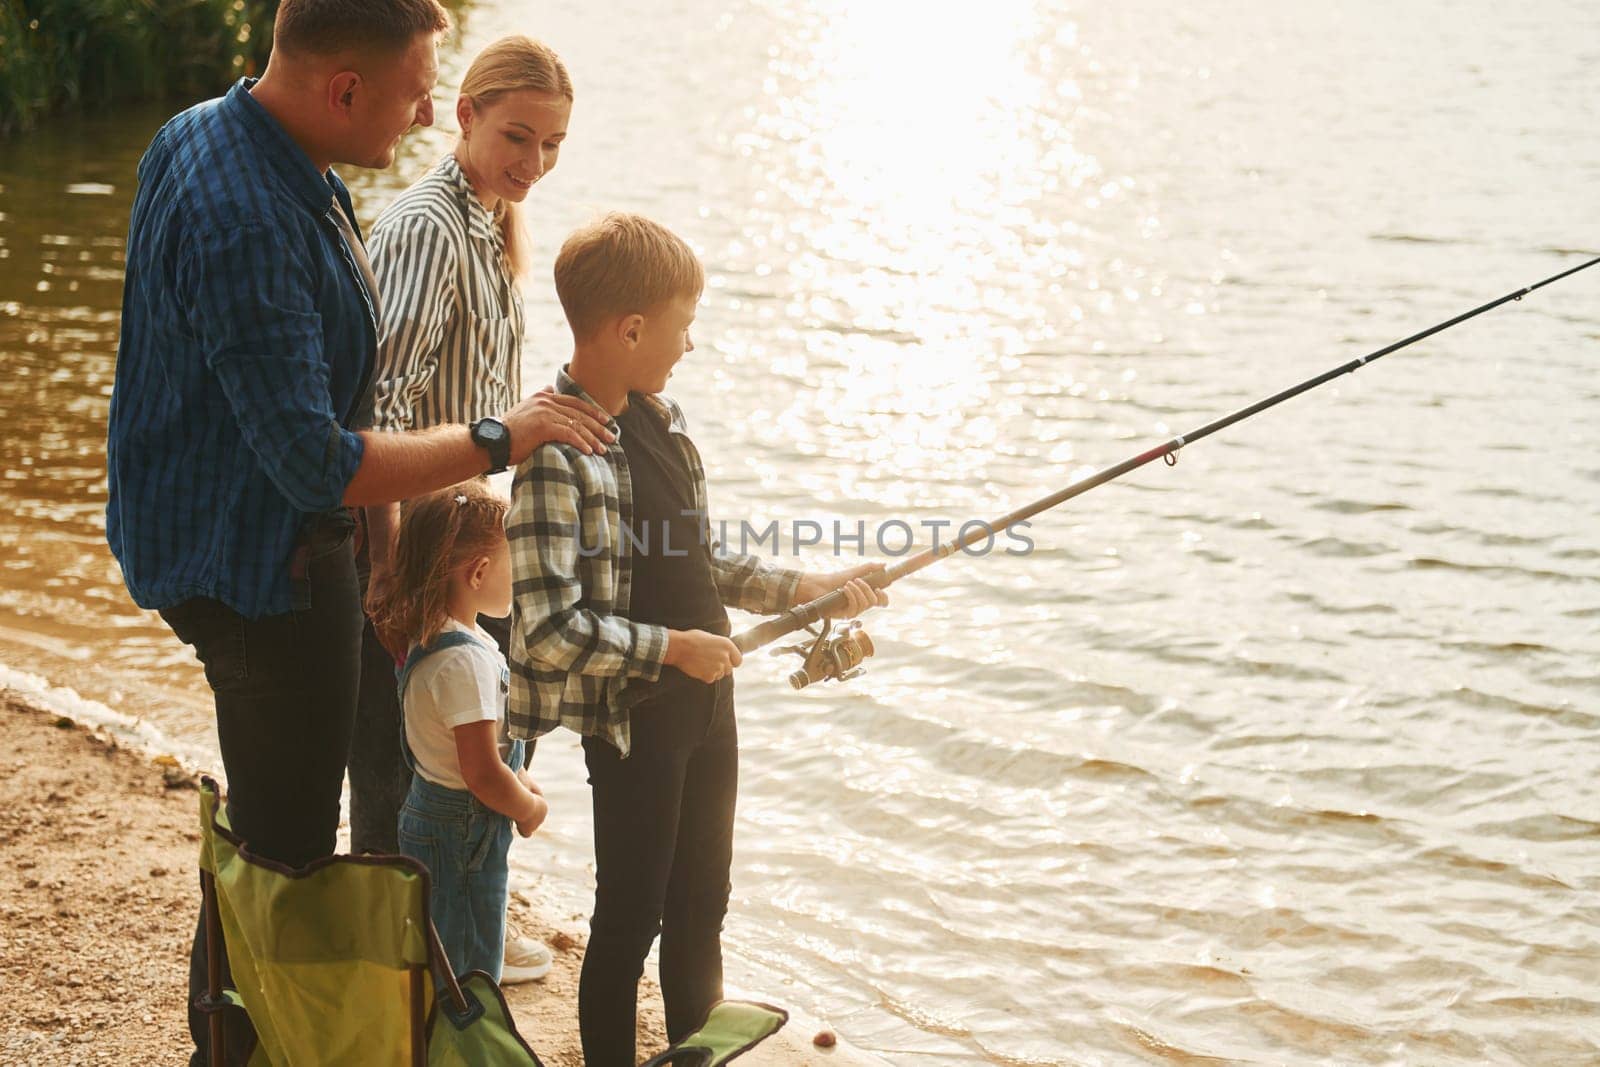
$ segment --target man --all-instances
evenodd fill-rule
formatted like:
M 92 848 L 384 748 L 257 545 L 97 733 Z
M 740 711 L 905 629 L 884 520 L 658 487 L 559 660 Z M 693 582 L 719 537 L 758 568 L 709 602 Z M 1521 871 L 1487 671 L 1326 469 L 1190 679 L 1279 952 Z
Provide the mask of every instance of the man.
M 157 134 L 142 162 L 130 226 L 121 338 L 109 426 L 107 534 L 135 602 L 159 611 L 181 640 L 194 646 L 213 692 L 233 828 L 257 855 L 297 867 L 333 851 L 356 699 L 362 626 L 350 507 L 409 498 L 518 461 L 546 440 L 603 450 L 608 433 L 592 408 L 547 393 L 518 404 L 498 418 L 402 435 L 362 430 L 374 355 L 378 299 L 347 191 L 329 166 L 388 167 L 406 130 L 431 123 L 436 38 L 449 24 L 436 0 L 282 0 L 266 73 L 175 117 Z M 241 1013 L 233 1013 L 229 1054 L 243 1057 L 254 1040 Z M 191 960 L 191 993 L 204 989 L 203 929 Z M 203 1016 L 191 1009 L 190 1026 L 198 1047 L 207 1032 Z

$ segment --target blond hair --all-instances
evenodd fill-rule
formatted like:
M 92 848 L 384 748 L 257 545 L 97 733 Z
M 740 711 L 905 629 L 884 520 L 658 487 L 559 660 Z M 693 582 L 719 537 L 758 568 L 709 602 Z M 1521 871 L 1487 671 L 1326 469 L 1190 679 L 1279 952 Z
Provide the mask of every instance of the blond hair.
M 382 571 L 368 596 L 367 609 L 377 632 L 388 647 L 408 647 L 413 644 L 428 644 L 440 633 L 449 617 L 448 610 L 450 575 L 473 560 L 489 555 L 505 536 L 503 526 L 509 503 L 491 490 L 486 480 L 479 478 L 405 502 L 392 565 Z
M 688 244 L 665 227 L 637 214 L 612 213 L 574 232 L 565 240 L 554 265 L 555 284 L 560 302 L 577 341 L 588 340 L 606 321 L 621 315 L 645 312 L 671 298 L 700 295 L 706 281 L 703 267 Z
M 532 91 L 564 97 L 570 104 L 574 98 L 573 86 L 565 66 L 553 50 L 527 36 L 513 35 L 496 40 L 477 55 L 463 77 L 460 95 L 470 101 L 474 111 L 481 110 L 505 94 L 521 91 Z M 496 222 L 503 237 L 505 265 L 513 277 L 521 277 L 528 269 L 527 238 L 521 227 L 517 205 L 503 199 L 496 209 Z

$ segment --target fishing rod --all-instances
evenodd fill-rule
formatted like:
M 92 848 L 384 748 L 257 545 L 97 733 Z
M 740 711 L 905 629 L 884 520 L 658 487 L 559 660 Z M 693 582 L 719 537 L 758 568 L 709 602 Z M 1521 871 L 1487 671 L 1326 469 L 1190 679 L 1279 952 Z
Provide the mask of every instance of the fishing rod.
M 1078 480 L 1060 490 L 988 522 L 967 522 L 953 541 L 936 545 L 866 578 L 874 588 L 884 588 L 982 540 L 991 541 L 996 531 L 1004 530 L 1159 459 L 1174 467 L 1180 449 L 1372 362 L 1600 263 L 1600 256 L 1512 292 L 1302 382 Z M 805 664 L 789 676 L 796 689 L 823 680 L 847 680 L 861 672 L 861 663 L 874 653 L 873 643 L 857 619 L 834 631 L 827 615 L 848 602 L 843 590 L 836 590 L 741 631 L 731 639 L 744 655 L 798 630 L 807 630 L 812 640 L 776 651 L 801 655 Z M 808 629 L 821 621 L 821 631 Z

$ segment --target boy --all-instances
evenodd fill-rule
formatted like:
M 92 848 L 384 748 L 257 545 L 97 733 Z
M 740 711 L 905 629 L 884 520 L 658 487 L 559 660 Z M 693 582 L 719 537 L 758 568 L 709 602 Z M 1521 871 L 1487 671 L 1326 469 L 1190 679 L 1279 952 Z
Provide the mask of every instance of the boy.
M 722 992 L 720 932 L 728 901 L 737 772 L 732 669 L 740 663 L 724 605 L 770 614 L 845 587 L 848 615 L 888 600 L 861 578 L 878 564 L 822 575 L 777 568 L 750 556 L 725 556 L 710 541 L 702 463 L 676 404 L 659 395 L 676 363 L 693 347 L 689 332 L 704 281 L 703 269 L 685 242 L 658 224 L 634 215 L 614 214 L 569 236 L 555 262 L 556 289 L 574 335 L 574 356 L 557 378 L 557 391 L 585 399 L 611 414 L 617 441 L 604 454 L 586 455 L 571 447 L 541 446 L 517 471 L 507 528 L 513 559 L 512 678 L 508 719 L 513 737 L 532 738 L 563 725 L 581 734 L 593 792 L 597 891 L 580 988 L 580 1028 L 587 1067 L 631 1067 L 635 1062 L 636 994 L 646 955 L 658 931 L 668 1039 L 676 1042 L 699 1025 Z

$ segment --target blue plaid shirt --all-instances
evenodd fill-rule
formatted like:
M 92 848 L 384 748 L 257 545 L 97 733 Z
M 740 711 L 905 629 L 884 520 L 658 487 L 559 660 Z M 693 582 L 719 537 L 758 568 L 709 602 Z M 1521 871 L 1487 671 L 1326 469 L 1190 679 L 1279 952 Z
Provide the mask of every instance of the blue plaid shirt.
M 335 198 L 353 221 L 348 191 L 331 171 L 323 175 L 240 81 L 224 96 L 179 113 L 160 130 L 141 161 L 127 247 L 121 334 L 109 423 L 107 537 L 133 599 L 145 608 L 165 608 L 193 597 L 214 597 L 250 618 L 285 612 L 292 607 L 290 561 L 299 531 L 311 516 L 337 507 L 362 458 L 363 442 L 350 430 L 375 356 L 376 330 L 371 302 L 334 216 Z

